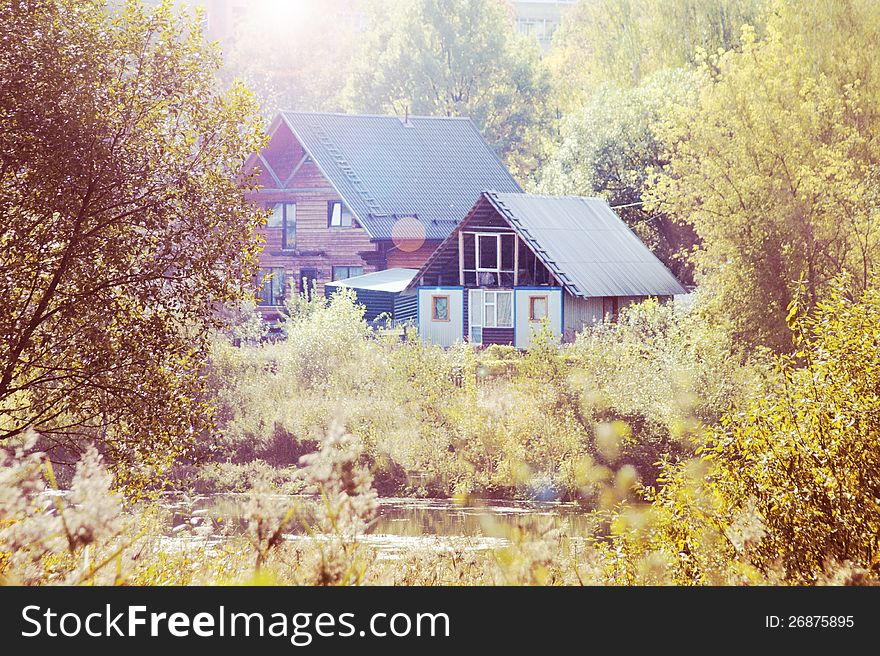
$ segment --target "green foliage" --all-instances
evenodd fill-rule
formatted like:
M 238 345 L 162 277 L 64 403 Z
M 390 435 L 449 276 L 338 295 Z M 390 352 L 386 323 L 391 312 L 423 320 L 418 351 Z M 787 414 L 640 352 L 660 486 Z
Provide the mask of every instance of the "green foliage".
M 629 507 L 612 519 L 608 564 L 621 583 L 639 580 L 639 566 L 646 558 L 663 559 L 670 579 L 678 584 L 863 582 L 877 579 L 880 548 L 880 513 L 875 499 L 880 488 L 877 446 L 880 366 L 876 341 L 880 330 L 880 293 L 870 288 L 856 303 L 837 285 L 810 315 L 802 311 L 803 293 L 790 309 L 789 321 L 798 348 L 794 356 L 779 358 L 769 383 L 740 399 L 709 433 L 701 449 L 701 459 L 665 466 L 660 488 L 646 490 L 650 507 Z
M 560 345 L 548 330 L 540 332 L 528 353 L 494 345 L 482 351 L 463 344 L 447 350 L 411 338 L 401 341 L 370 332 L 362 320 L 362 309 L 350 295 L 338 294 L 332 298 L 293 303 L 284 341 L 237 348 L 218 341 L 210 370 L 212 397 L 218 409 L 219 435 L 212 442 L 214 459 L 243 463 L 256 457 L 280 467 L 292 464 L 322 441 L 326 427 L 337 421 L 360 443 L 382 494 L 476 495 L 481 496 L 578 498 L 588 505 L 599 503 L 601 481 L 613 480 L 613 470 L 627 465 L 647 483 L 656 480 L 658 460 L 679 458 L 693 451 L 692 437 L 720 415 L 760 374 L 760 368 L 741 367 L 730 343 L 697 316 L 654 303 L 625 308 L 618 323 L 602 325 L 584 333 L 573 345 Z
M 880 352 L 877 341 L 880 334 L 880 293 L 872 288 L 854 303 L 840 287 L 836 287 L 818 304 L 814 315 L 804 315 L 799 302 L 792 304 L 789 321 L 798 347 L 794 356 L 779 359 L 777 384 L 765 394 L 757 395 L 726 419 L 705 452 L 715 467 L 712 478 L 724 501 L 722 509 L 730 517 L 750 505 L 761 519 L 765 534 L 748 552 L 749 560 L 764 571 L 779 566 L 788 580 L 811 583 L 829 564 L 850 562 L 876 571 L 880 570 L 880 507 L 877 502 L 880 485 L 880 454 L 876 447 L 876 437 L 880 431 Z
M 635 86 L 659 71 L 698 63 L 704 53 L 730 50 L 738 44 L 740 30 L 743 25 L 755 24 L 767 0 L 655 0 L 651 2 L 636 0 L 595 0 L 579 3 L 565 15 L 555 38 L 550 64 L 557 78 L 558 102 L 567 111 L 577 109 L 597 87 L 608 84 L 620 88 Z
M 659 72 L 645 79 L 640 85 L 632 87 L 603 86 L 590 96 L 585 104 L 562 120 L 558 145 L 541 171 L 540 190 L 544 193 L 603 197 L 663 262 L 683 281 L 690 280 L 691 273 L 686 258 L 696 239 L 690 225 L 675 222 L 661 212 L 646 210 L 642 205 L 642 189 L 652 171 L 663 170 L 667 146 L 657 135 L 657 126 L 675 104 L 689 104 L 696 100 L 700 77 L 689 69 L 674 69 Z
M 581 334 L 566 352 L 572 386 L 576 387 L 599 421 L 607 423 L 623 422 L 626 430 L 615 429 L 599 451 L 606 463 L 618 467 L 627 464 L 634 465 L 643 482 L 652 485 L 658 473 L 657 461 L 687 458 L 702 440 L 705 430 L 718 422 L 725 411 L 743 398 L 745 391 L 760 385 L 766 367 L 757 361 L 745 362 L 729 339 L 708 321 L 698 307 L 688 310 L 649 301 L 622 309 L 618 321 L 605 323 Z
M 100 442 L 123 478 L 142 478 L 188 447 L 211 413 L 199 399 L 204 384 L 197 372 L 205 354 L 209 329 L 219 324 L 216 308 L 245 297 L 258 245 L 254 231 L 262 218 L 245 199 L 246 185 L 235 177 L 246 157 L 262 143 L 250 94 L 237 85 L 223 95 L 216 90 L 217 51 L 206 47 L 196 21 L 174 13 L 169 1 L 150 11 L 134 1 L 111 17 L 104 2 L 63 0 L 0 2 L 0 80 L 0 153 L 0 441 L 34 427 L 50 448 L 76 454 L 85 440 Z
M 498 0 L 409 0 L 403 3 L 389 3 L 375 16 L 362 43 L 362 65 L 355 71 L 350 84 L 351 105 L 358 111 L 385 112 L 470 117 L 485 138 L 507 162 L 514 174 L 529 175 L 535 167 L 536 134 L 547 119 L 548 78 L 541 65 L 538 44 L 516 34 L 510 7 Z
M 700 280 L 715 293 L 714 315 L 727 323 L 738 341 L 787 351 L 789 340 L 784 319 L 795 280 L 805 276 L 808 304 L 816 304 L 833 278 L 845 271 L 855 293 L 865 287 L 875 267 L 879 224 L 876 203 L 880 150 L 876 128 L 880 115 L 880 81 L 869 45 L 880 39 L 880 22 L 874 3 L 851 0 L 807 6 L 795 1 L 775 1 L 767 20 L 763 39 L 752 29 L 743 29 L 741 49 L 708 58 L 704 68 L 707 80 L 696 103 L 678 105 L 659 130 L 662 142 L 670 145 L 670 162 L 650 186 L 648 208 L 692 224 L 703 243 L 695 258 Z
M 869 583 L 877 580 L 880 518 L 874 498 L 880 488 L 876 418 L 880 416 L 880 292 L 869 290 L 857 301 L 849 300 L 841 283 L 809 314 L 793 303 L 789 317 L 798 350 L 765 377 L 762 366 L 737 364 L 735 355 L 695 309 L 687 313 L 654 303 L 625 308 L 617 324 L 604 324 L 567 346 L 539 340 L 537 349 L 521 356 L 495 348 L 492 357 L 517 362 L 513 373 L 484 380 L 479 373 L 481 354 L 464 345 L 447 351 L 413 341 L 393 343 L 354 330 L 342 381 L 334 367 L 302 387 L 275 365 L 248 370 L 255 387 L 284 387 L 287 401 L 273 420 L 311 430 L 319 451 L 297 462 L 302 469 L 271 472 L 256 467 L 243 513 L 245 537 L 227 532 L 218 546 L 203 542 L 215 531 L 192 518 L 194 528 L 178 551 L 169 554 L 156 526 L 136 513 L 133 525 L 144 527 L 135 541 L 121 541 L 117 526 L 124 518 L 93 452 L 79 468 L 72 495 L 57 515 L 37 501 L 43 487 L 40 455 L 11 454 L 0 478 L 0 542 L 8 580 L 194 583 L 237 581 L 324 584 L 342 583 L 665 584 Z M 486 519 L 486 534 L 505 538 L 505 545 L 485 552 L 428 553 L 412 550 L 388 568 L 362 538 L 377 507 L 373 479 L 380 481 L 389 461 L 415 475 L 435 494 L 575 495 L 593 509 L 587 540 L 571 541 L 564 525 L 535 520 L 501 527 Z M 294 329 L 319 340 L 322 334 L 309 324 L 352 313 L 352 300 L 342 295 L 305 311 Z M 322 494 L 318 503 L 277 495 L 278 478 L 299 479 Z M 242 361 L 282 361 L 284 343 L 238 348 Z M 666 457 L 657 484 L 641 485 L 640 458 Z M 295 518 L 307 525 L 311 546 L 283 539 Z M 242 397 L 241 415 L 271 411 Z M 667 438 L 662 456 L 651 452 L 657 435 Z M 91 568 L 82 569 L 83 550 L 92 545 Z

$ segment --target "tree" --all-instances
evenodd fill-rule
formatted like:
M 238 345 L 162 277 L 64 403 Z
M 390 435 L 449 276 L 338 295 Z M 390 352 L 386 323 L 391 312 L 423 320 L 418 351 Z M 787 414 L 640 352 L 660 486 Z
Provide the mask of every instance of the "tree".
M 200 399 L 203 383 L 199 370 L 205 354 L 208 331 L 218 323 L 217 309 L 246 295 L 258 245 L 254 230 L 263 218 L 244 197 L 247 184 L 236 177 L 246 157 L 263 142 L 251 94 L 237 84 L 226 94 L 217 91 L 218 53 L 207 47 L 195 21 L 185 15 L 175 16 L 168 1 L 151 11 L 134 1 L 112 16 L 101 0 L 1 0 L 0 5 L 0 363 L 0 442 L 34 428 L 58 456 L 81 450 L 83 441 L 95 441 L 116 463 L 161 463 L 181 452 L 208 418 L 209 410 Z M 128 467 L 119 476 L 135 476 L 136 468 Z
M 655 0 L 648 2 L 637 0 L 591 0 L 580 2 L 565 15 L 554 39 L 554 48 L 548 61 L 556 79 L 558 103 L 564 111 L 578 108 L 599 87 L 607 84 L 624 87 L 637 85 L 651 75 L 663 69 L 696 64 L 705 52 L 714 53 L 720 49 L 726 51 L 738 45 L 741 26 L 755 23 L 767 0 Z
M 257 95 L 265 120 L 270 121 L 281 108 L 307 111 L 340 111 L 344 109 L 344 93 L 353 62 L 352 53 L 360 39 L 357 9 L 352 11 L 352 0 L 298 0 L 294 2 L 254 4 L 236 29 L 232 46 L 224 62 L 224 77 L 231 79 L 238 77 Z M 259 11 L 262 5 L 267 11 Z
M 651 171 L 661 169 L 666 164 L 665 155 L 667 147 L 657 136 L 656 127 L 671 106 L 677 103 L 689 104 L 695 100 L 700 83 L 699 76 L 689 69 L 673 69 L 655 74 L 636 87 L 603 86 L 593 94 L 584 106 L 562 120 L 558 146 L 542 169 L 540 187 L 544 193 L 598 196 L 605 198 L 653 251 L 682 280 L 690 282 L 692 273 L 687 254 L 697 241 L 690 225 L 675 221 L 661 212 L 646 211 L 642 204 L 642 189 Z
M 515 32 L 510 6 L 499 0 L 411 0 L 386 6 L 374 14 L 369 33 L 364 36 L 361 60 L 363 64 L 354 74 L 350 87 L 351 104 L 357 111 L 369 111 L 470 117 L 487 140 L 505 160 L 514 172 L 524 175 L 535 167 L 537 137 L 547 118 L 548 78 L 541 65 L 538 45 Z
M 691 223 L 704 244 L 697 253 L 696 266 L 702 280 L 714 290 L 716 316 L 729 322 L 734 333 L 744 344 L 763 344 L 783 352 L 791 346 L 784 321 L 794 282 L 804 275 L 809 304 L 816 304 L 832 279 L 847 271 L 855 294 L 866 286 L 877 263 L 880 215 L 876 209 L 880 178 L 880 141 L 876 127 L 880 122 L 880 81 L 870 49 L 880 38 L 880 17 L 873 3 L 853 0 L 817 5 L 818 13 L 793 1 L 776 2 L 767 22 L 765 38 L 759 39 L 754 30 L 745 30 L 741 51 L 731 51 L 708 61 L 705 70 L 709 79 L 695 104 L 676 106 L 658 131 L 670 148 L 670 163 L 650 186 L 648 208 Z

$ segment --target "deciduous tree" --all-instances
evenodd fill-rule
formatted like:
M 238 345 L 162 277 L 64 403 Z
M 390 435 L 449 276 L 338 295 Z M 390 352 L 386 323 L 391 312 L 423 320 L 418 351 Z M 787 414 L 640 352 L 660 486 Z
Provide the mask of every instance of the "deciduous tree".
M 561 124 L 559 144 L 541 170 L 540 188 L 544 193 L 600 196 L 606 199 L 664 263 L 672 269 L 681 280 L 691 282 L 691 269 L 687 256 L 697 240 L 690 225 L 675 221 L 660 211 L 647 211 L 642 204 L 642 189 L 651 171 L 661 170 L 666 164 L 666 146 L 657 135 L 656 128 L 671 106 L 695 102 L 700 83 L 699 74 L 689 69 L 674 69 L 656 74 L 636 87 L 602 86 L 580 109 L 566 117 Z
M 703 244 L 695 261 L 704 281 L 715 290 L 716 315 L 727 320 L 738 338 L 749 344 L 764 344 L 783 351 L 791 347 L 784 321 L 794 282 L 804 275 L 809 305 L 817 302 L 832 279 L 847 271 L 855 293 L 867 286 L 877 262 L 880 219 L 877 204 L 880 179 L 880 78 L 870 47 L 880 39 L 880 17 L 873 2 L 851 0 L 807 6 L 788 0 L 775 3 L 763 39 L 747 28 L 740 51 L 731 51 L 707 63 L 705 69 L 712 80 L 702 89 L 698 102 L 677 107 L 658 132 L 670 147 L 670 163 L 651 187 L 649 209 L 692 223 Z
M 583 0 L 565 14 L 554 40 L 554 46 L 549 62 L 556 81 L 558 101 L 564 111 L 576 109 L 600 86 L 608 84 L 624 87 L 637 85 L 657 71 L 698 63 L 702 53 L 729 50 L 738 45 L 741 26 L 748 24 L 759 25 L 760 12 L 767 0 L 621 0 Z
M 240 85 L 220 94 L 214 77 L 220 61 L 190 17 L 175 16 L 169 1 L 149 10 L 134 1 L 113 15 L 100 0 L 1 0 L 0 5 L 0 337 L 0 442 L 35 428 L 58 454 L 79 450 L 83 441 L 96 441 L 115 462 L 155 463 L 183 450 L 208 417 L 209 409 L 200 402 L 202 364 L 208 330 L 217 323 L 216 309 L 245 295 L 258 247 L 253 231 L 263 218 L 245 199 L 245 186 L 236 176 L 246 156 L 263 142 L 252 97 Z
M 369 111 L 470 117 L 487 140 L 504 158 L 515 174 L 525 177 L 535 166 L 537 136 L 547 118 L 548 78 L 541 65 L 538 45 L 516 33 L 510 6 L 499 0 L 411 0 L 387 6 L 373 19 L 369 33 L 364 36 L 362 66 L 354 75 L 351 85 L 351 103 L 358 111 Z

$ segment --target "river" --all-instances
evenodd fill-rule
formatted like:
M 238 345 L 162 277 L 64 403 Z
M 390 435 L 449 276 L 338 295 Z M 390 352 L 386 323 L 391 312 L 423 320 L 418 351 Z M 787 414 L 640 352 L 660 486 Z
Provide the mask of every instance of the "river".
M 586 513 L 579 505 L 572 503 L 498 500 L 479 500 L 464 504 L 448 499 L 380 498 L 376 517 L 361 541 L 376 548 L 382 556 L 393 558 L 412 550 L 481 550 L 499 548 L 507 544 L 511 530 L 521 526 L 539 526 L 544 530 L 559 529 L 574 540 L 587 535 L 592 524 Z M 170 511 L 169 535 L 174 541 L 191 539 L 194 527 L 202 526 L 201 535 L 210 541 L 218 541 L 228 538 L 230 518 L 236 531 L 242 530 L 241 509 L 246 501 L 246 495 L 228 494 L 189 496 L 169 493 L 162 504 Z M 286 537 L 290 540 L 313 540 L 303 529 L 294 526 Z M 307 505 L 316 503 L 312 497 L 289 496 L 291 504 Z

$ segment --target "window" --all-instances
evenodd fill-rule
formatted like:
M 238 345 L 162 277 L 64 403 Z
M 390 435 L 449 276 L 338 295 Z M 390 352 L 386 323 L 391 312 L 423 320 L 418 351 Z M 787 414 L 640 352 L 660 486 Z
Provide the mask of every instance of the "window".
M 616 320 L 618 315 L 618 297 L 603 297 L 603 315 L 606 320 Z
M 299 279 L 299 288 L 301 293 L 309 300 L 311 300 L 317 285 L 318 277 L 318 270 L 313 268 L 304 268 L 300 270 Z
M 352 223 L 352 216 L 350 211 L 339 201 L 328 201 L 328 227 L 351 227 Z
M 450 321 L 449 308 L 449 295 L 432 295 L 431 300 L 432 316 L 432 320 L 437 321 Z
M 470 324 L 472 327 L 487 328 L 513 328 L 513 291 L 493 291 L 473 289 L 469 291 Z
M 282 305 L 284 297 L 285 287 L 285 269 L 278 267 L 272 267 L 270 268 L 261 268 L 259 272 L 258 304 L 264 306 L 275 306 Z
M 529 296 L 529 322 L 540 322 L 548 316 L 548 296 Z
M 363 267 L 359 266 L 332 266 L 332 280 L 336 281 L 363 275 L 364 273 Z
M 271 228 L 281 228 L 283 224 L 283 204 L 274 204 L 267 207 L 271 212 L 267 221 L 266 227 Z
M 499 264 L 498 257 L 500 251 L 499 247 L 500 235 L 490 234 L 492 235 L 477 235 L 477 269 L 483 271 L 495 271 L 500 268 Z
M 281 248 L 285 250 L 291 250 L 295 248 L 296 238 L 296 203 L 285 202 L 276 204 L 272 206 L 270 216 L 266 227 L 273 228 L 281 228 L 282 232 Z
M 464 260 L 463 272 L 465 285 L 474 285 L 484 287 L 500 286 L 505 287 L 513 284 L 515 262 L 516 237 L 513 232 L 502 233 L 464 232 L 461 236 Z

